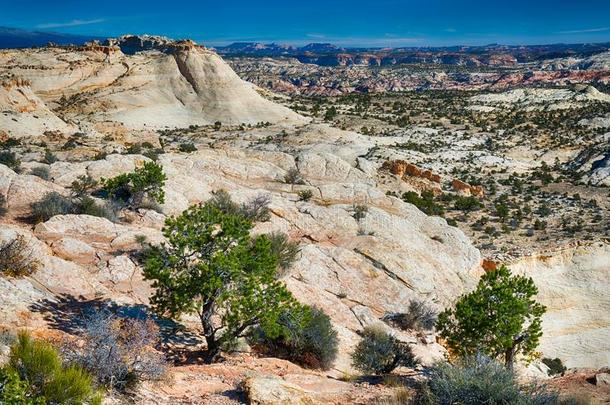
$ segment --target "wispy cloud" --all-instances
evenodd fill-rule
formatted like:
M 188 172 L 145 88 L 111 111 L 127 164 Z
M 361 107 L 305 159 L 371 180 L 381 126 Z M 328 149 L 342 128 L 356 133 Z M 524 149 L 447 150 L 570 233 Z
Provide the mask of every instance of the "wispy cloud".
M 561 31 L 557 32 L 557 34 L 570 34 L 589 33 L 600 32 L 609 31 L 610 27 L 604 27 L 600 28 L 593 28 L 577 30 L 573 30 Z
M 305 35 L 309 38 L 318 39 L 325 39 L 327 35 L 315 33 L 309 33 Z
M 458 31 L 454 28 L 449 27 L 449 28 L 444 29 L 444 31 L 450 33 L 454 33 Z
M 60 23 L 46 23 L 37 25 L 36 28 L 41 29 L 59 28 L 64 27 L 70 27 L 77 26 L 94 24 L 101 23 L 106 21 L 106 19 L 100 18 L 96 19 L 87 20 L 75 19 L 68 22 Z

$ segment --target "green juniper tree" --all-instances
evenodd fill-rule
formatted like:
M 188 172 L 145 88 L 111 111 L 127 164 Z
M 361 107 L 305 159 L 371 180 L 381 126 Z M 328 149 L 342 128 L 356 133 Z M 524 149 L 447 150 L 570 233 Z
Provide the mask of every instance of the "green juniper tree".
M 542 333 L 541 326 L 541 318 L 546 308 L 532 298 L 539 292 L 531 278 L 513 275 L 506 266 L 501 267 L 482 276 L 475 291 L 462 296 L 457 302 L 454 309 L 447 309 L 438 316 L 437 329 L 453 352 L 461 356 L 475 355 L 478 351 L 494 358 L 503 357 L 506 367 L 511 369 L 516 355 L 520 353 L 524 355 L 531 354 L 537 346 Z
M 253 326 L 262 326 L 270 335 L 281 332 L 277 321 L 282 311 L 295 305 L 294 299 L 283 283 L 277 280 L 276 273 L 279 263 L 279 254 L 273 248 L 272 242 L 267 235 L 249 236 L 253 225 L 250 219 L 240 213 L 223 211 L 212 199 L 205 204 L 193 206 L 177 217 L 168 219 L 163 231 L 168 243 L 158 247 L 151 247 L 145 258 L 144 271 L 146 278 L 151 279 L 156 290 L 151 300 L 153 306 L 158 312 L 175 318 L 184 313 L 195 313 L 199 317 L 208 349 L 206 361 L 211 362 L 216 360 L 221 350 L 232 345 L 237 338 L 245 336 Z

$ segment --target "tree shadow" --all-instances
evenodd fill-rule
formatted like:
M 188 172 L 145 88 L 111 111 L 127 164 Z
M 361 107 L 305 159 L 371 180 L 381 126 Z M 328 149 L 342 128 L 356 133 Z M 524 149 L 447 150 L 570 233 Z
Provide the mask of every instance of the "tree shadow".
M 121 318 L 145 320 L 151 319 L 159 326 L 161 345 L 164 351 L 170 353 L 167 348 L 179 346 L 186 347 L 201 346 L 202 340 L 199 335 L 188 330 L 185 326 L 170 319 L 159 317 L 151 313 L 148 306 L 141 304 L 120 304 L 107 298 L 100 298 L 88 299 L 82 296 L 75 296 L 68 294 L 62 294 L 51 299 L 44 299 L 34 303 L 30 306 L 30 310 L 41 314 L 50 327 L 74 335 L 79 335 L 86 326 L 88 318 L 97 311 L 107 311 Z

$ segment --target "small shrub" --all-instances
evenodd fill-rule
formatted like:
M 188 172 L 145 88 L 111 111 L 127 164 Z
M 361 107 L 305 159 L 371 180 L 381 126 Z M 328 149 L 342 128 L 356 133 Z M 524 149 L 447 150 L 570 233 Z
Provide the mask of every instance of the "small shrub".
M 103 187 L 108 196 L 112 199 L 137 208 L 146 199 L 150 199 L 157 203 L 162 204 L 164 201 L 165 195 L 163 187 L 167 178 L 163 171 L 162 167 L 153 162 L 146 162 L 142 167 L 136 168 L 134 172 L 122 174 L 111 179 L 103 180 Z
M 562 362 L 561 359 L 557 358 L 552 359 L 550 358 L 543 358 L 542 361 L 549 369 L 548 373 L 552 376 L 557 375 L 563 375 L 567 369 Z
M 8 211 L 7 203 L 6 199 L 4 195 L 0 194 L 0 218 L 6 215 Z
M 115 223 L 118 220 L 116 211 L 111 204 L 100 204 L 96 202 L 92 197 L 85 196 L 75 201 L 75 213 L 88 215 L 100 217 L 105 218 Z
M 414 367 L 417 363 L 409 345 L 399 341 L 393 336 L 377 326 L 369 326 L 364 329 L 361 340 L 356 347 L 352 357 L 352 361 L 355 368 L 365 373 L 372 374 L 385 374 L 389 373 L 399 366 Z
M 197 151 L 197 147 L 193 144 L 195 143 L 189 142 L 191 143 L 180 143 L 179 146 L 179 150 L 180 152 L 189 153 Z
M 469 357 L 456 364 L 444 362 L 439 363 L 430 370 L 428 381 L 423 390 L 419 403 L 429 403 L 445 405 L 460 404 L 513 404 L 528 405 L 532 404 L 549 405 L 558 403 L 557 395 L 539 386 L 520 386 L 515 376 L 512 372 L 493 360 L 481 355 Z
M 423 301 L 412 299 L 409 304 L 409 309 L 407 313 L 392 313 L 386 314 L 383 318 L 383 320 L 403 330 L 413 329 L 418 330 L 431 330 L 434 328 L 438 314 L 435 310 Z
M 299 243 L 291 242 L 286 234 L 276 232 L 269 235 L 269 239 L 271 244 L 271 250 L 279 257 L 278 263 L 281 270 L 286 270 L 291 267 L 300 251 L 298 244 Z
M 352 217 L 358 221 L 365 218 L 368 212 L 368 207 L 365 205 L 359 204 L 355 204 L 351 207 L 353 212 Z
M 0 151 L 0 164 L 2 164 L 10 168 L 16 172 L 19 172 L 21 163 L 21 161 L 17 158 L 15 153 L 10 151 Z
M 98 182 L 88 175 L 79 175 L 77 179 L 72 182 L 71 187 L 71 193 L 74 198 L 81 198 L 92 193 L 97 186 Z
M 218 131 L 219 130 L 220 130 L 222 126 L 222 122 L 220 121 L 216 121 L 213 126 L 214 130 Z
M 40 264 L 37 260 L 33 259 L 33 252 L 28 243 L 23 235 L 19 235 L 11 240 L 0 243 L 0 274 L 13 277 L 20 277 L 27 276 L 35 272 L 40 266 Z
M 31 169 L 30 174 L 38 177 L 44 180 L 48 181 L 50 178 L 50 173 L 48 168 L 44 166 L 39 166 Z
M 234 202 L 227 191 L 221 189 L 214 192 L 213 195 L 209 202 L 214 205 L 219 209 L 226 214 L 241 215 L 254 222 L 267 222 L 270 218 L 270 211 L 268 207 L 271 199 L 265 195 L 258 196 L 246 203 L 241 205 Z
M 298 192 L 298 196 L 301 201 L 309 201 L 313 196 L 313 192 L 310 190 L 303 190 Z
M 32 217 L 35 222 L 44 222 L 57 215 L 65 215 L 74 213 L 75 207 L 71 199 L 67 198 L 56 192 L 48 192 L 38 201 L 31 204 L 31 213 Z
M 68 360 L 92 373 L 101 385 L 121 390 L 145 380 L 159 380 L 165 375 L 167 365 L 162 355 L 152 349 L 159 340 L 159 329 L 152 320 L 142 320 L 122 318 L 114 315 L 107 311 L 96 311 L 86 318 L 81 333 L 86 343 L 81 349 L 72 345 L 63 349 Z
M 465 212 L 470 212 L 478 210 L 483 206 L 481 202 L 475 197 L 469 196 L 457 196 L 454 202 L 454 209 L 459 210 Z
M 338 349 L 338 340 L 337 333 L 333 328 L 329 317 L 321 309 L 307 306 L 297 306 L 282 312 L 277 322 L 280 328 L 279 333 L 274 329 L 270 334 L 266 332 L 264 327 L 258 328 L 253 335 L 253 340 L 266 352 L 275 356 L 290 360 L 309 368 L 330 369 L 337 355 Z
M 255 222 L 264 222 L 269 221 L 271 216 L 270 211 L 268 207 L 270 203 L 271 199 L 268 195 L 260 195 L 251 200 L 244 204 L 240 208 L 240 213 L 247 218 Z
M 57 156 L 47 149 L 44 154 L 42 161 L 42 163 L 45 163 L 50 165 L 58 161 L 58 160 Z
M 288 184 L 294 184 L 298 185 L 306 183 L 305 182 L 301 175 L 300 171 L 296 168 L 292 168 L 287 171 L 287 172 L 284 178 L 284 182 Z
M 0 403 L 33 404 L 101 404 L 101 394 L 94 390 L 91 375 L 82 369 L 72 365 L 64 365 L 58 351 L 48 343 L 32 339 L 27 333 L 20 333 L 17 341 L 11 348 L 8 364 L 0 370 L 0 381 L 5 381 L 0 387 Z M 24 402 L 17 402 L 22 398 Z

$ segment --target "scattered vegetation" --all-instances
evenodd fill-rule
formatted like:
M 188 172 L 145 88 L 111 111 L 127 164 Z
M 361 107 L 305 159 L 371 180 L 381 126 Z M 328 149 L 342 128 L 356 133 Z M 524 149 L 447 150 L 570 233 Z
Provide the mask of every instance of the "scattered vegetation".
M 191 142 L 187 143 L 180 143 L 179 146 L 179 150 L 180 152 L 189 153 L 197 151 L 197 147 Z
M 356 347 L 352 356 L 352 360 L 354 367 L 362 372 L 369 374 L 387 374 L 393 371 L 397 367 L 401 366 L 410 367 L 417 365 L 417 361 L 410 347 L 407 343 L 401 342 L 378 326 L 367 326 L 362 333 L 362 338 Z
M 461 297 L 457 302 L 454 309 L 447 309 L 439 315 L 437 326 L 440 335 L 445 339 L 452 353 L 462 357 L 471 356 L 481 352 L 493 358 L 503 358 L 507 368 L 512 369 L 516 354 L 531 355 L 537 346 L 542 333 L 541 318 L 545 311 L 545 307 L 534 300 L 538 290 L 531 278 L 520 276 L 513 276 L 508 268 L 502 266 L 497 269 L 489 272 L 482 276 L 476 290 Z

